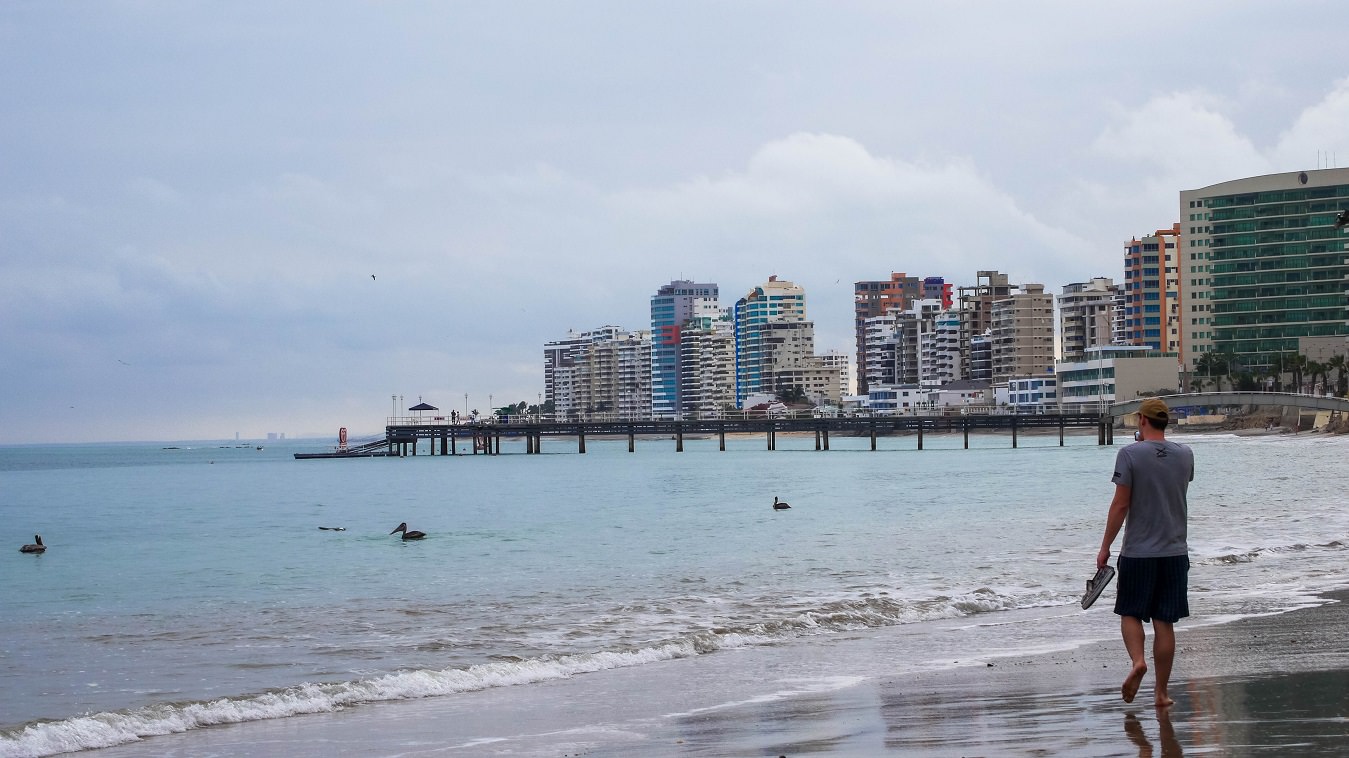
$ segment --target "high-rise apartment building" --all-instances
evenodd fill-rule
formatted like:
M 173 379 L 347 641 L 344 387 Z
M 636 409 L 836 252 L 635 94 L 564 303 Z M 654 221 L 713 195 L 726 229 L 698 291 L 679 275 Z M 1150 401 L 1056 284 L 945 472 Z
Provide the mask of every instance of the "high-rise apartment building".
M 718 286 L 714 283 L 697 283 L 685 280 L 676 280 L 659 288 L 650 300 L 652 347 L 650 378 L 652 411 L 655 418 L 677 418 L 681 407 L 681 387 L 690 386 L 690 382 L 681 380 L 681 360 L 680 355 L 683 331 L 691 323 L 697 328 L 719 317 Z
M 851 394 L 850 388 L 851 380 L 849 356 L 845 353 L 835 350 L 831 350 L 816 356 L 827 371 L 837 372 L 839 399 Z
M 679 414 L 681 418 L 693 419 L 718 417 L 722 412 L 735 409 L 735 373 L 734 328 L 727 308 L 716 319 L 706 318 L 692 319 L 684 324 L 679 347 Z
M 971 337 L 967 344 L 962 345 L 962 364 L 966 371 L 965 380 L 971 382 L 991 382 L 993 377 L 992 342 L 990 334 L 986 332 Z
M 897 313 L 893 311 L 887 314 L 866 318 L 864 325 L 864 344 L 858 361 L 866 366 L 863 386 L 867 387 L 897 384 L 895 362 L 897 338 L 896 333 Z
M 1058 300 L 1059 322 L 1059 332 L 1061 340 L 1061 356 L 1063 360 L 1079 359 L 1088 348 L 1115 344 L 1116 329 L 1122 327 L 1123 293 L 1111 278 L 1097 277 L 1085 282 L 1072 283 L 1064 286 Z
M 950 309 L 953 303 L 952 286 L 941 277 L 918 277 L 892 272 L 890 280 L 862 281 L 855 283 L 854 322 L 855 328 L 857 393 L 867 394 L 871 376 L 890 376 L 894 369 L 889 366 L 873 368 L 868 345 L 875 345 L 877 326 L 875 319 L 910 309 L 913 303 L 919 300 L 936 300 L 942 309 Z M 880 358 L 893 357 L 893 350 L 889 350 Z M 883 383 L 890 384 L 894 382 L 887 379 Z
M 1169 229 L 1159 229 L 1150 235 L 1133 239 L 1126 245 L 1124 273 L 1125 341 L 1128 345 L 1147 346 L 1153 350 L 1180 355 L 1184 349 L 1184 336 L 1180 316 L 1182 287 L 1179 273 L 1178 250 L 1181 226 L 1177 224 Z
M 961 375 L 960 315 L 958 311 L 948 309 L 942 311 L 935 320 L 932 337 L 928 344 L 929 355 L 925 362 L 931 369 L 927 379 L 923 384 L 926 388 L 936 388 L 957 380 Z
M 1015 288 L 1009 284 L 1007 275 L 996 271 L 978 271 L 975 285 L 958 288 L 961 323 L 960 340 L 962 378 L 987 381 L 992 379 L 991 346 L 984 337 L 992 325 L 992 307 L 994 302 L 1004 299 L 1011 295 Z M 990 350 L 986 357 L 984 350 Z M 978 353 L 976 357 L 976 341 Z
M 1054 344 L 1053 296 L 1045 292 L 1043 284 L 1023 284 L 1018 292 L 992 303 L 990 335 L 992 354 L 992 381 L 1001 383 L 1012 377 L 1025 377 L 1052 373 L 1055 359 Z
M 630 333 L 616 326 L 607 326 L 581 333 L 570 332 L 567 338 L 544 344 L 546 399 L 552 401 L 557 418 L 570 419 L 639 420 L 651 417 L 650 391 L 651 339 L 648 331 Z
M 1217 351 L 1233 356 L 1239 368 L 1259 374 L 1282 373 L 1283 357 L 1305 351 L 1304 340 L 1349 336 L 1349 265 L 1345 233 L 1332 227 L 1337 212 L 1349 207 L 1349 169 L 1339 168 L 1275 174 L 1234 180 L 1179 193 L 1182 235 L 1181 278 L 1188 283 L 1180 300 L 1186 333 L 1192 348 L 1186 351 L 1184 369 L 1191 372 L 1204 352 Z
M 939 285 L 926 283 L 923 279 L 903 273 L 892 272 L 889 280 L 860 281 L 854 284 L 854 319 L 857 362 L 855 367 L 858 394 L 866 394 L 869 373 L 866 347 L 867 335 L 867 320 L 905 309 L 909 301 L 924 297 L 925 288 Z
M 931 385 L 932 368 L 927 362 L 938 316 L 941 312 L 941 301 L 937 299 L 923 299 L 913 301 L 908 309 L 897 315 L 895 327 L 895 385 Z
M 814 353 L 814 325 L 805 318 L 805 290 L 794 283 L 771 276 L 766 283 L 755 288 L 737 302 L 734 309 L 736 367 L 736 403 L 741 409 L 752 395 L 774 395 L 796 387 L 809 398 L 836 404 L 842 400 L 839 392 L 840 382 L 836 369 L 827 367 Z

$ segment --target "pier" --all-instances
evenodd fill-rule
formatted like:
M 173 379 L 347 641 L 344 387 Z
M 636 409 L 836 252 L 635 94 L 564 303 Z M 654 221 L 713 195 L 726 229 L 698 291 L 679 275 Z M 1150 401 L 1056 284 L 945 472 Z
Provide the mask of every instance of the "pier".
M 969 433 L 989 430 L 1008 433 L 1012 449 L 1018 446 L 1018 433 L 1031 430 L 1057 430 L 1061 447 L 1067 429 L 1096 429 L 1098 445 L 1113 445 L 1113 432 L 1110 414 L 1086 413 L 1057 414 L 964 414 L 779 418 L 729 418 L 694 420 L 549 421 L 512 419 L 507 423 L 470 423 L 448 424 L 439 419 L 426 423 L 416 419 L 394 420 L 386 427 L 384 439 L 335 453 L 296 454 L 296 458 L 377 457 L 416 456 L 425 444 L 430 455 L 500 455 L 502 438 L 525 441 L 525 454 L 541 454 L 546 438 L 559 443 L 564 439 L 574 440 L 575 452 L 585 454 L 587 438 L 627 439 L 629 452 L 634 452 L 637 437 L 672 440 L 674 452 L 683 452 L 685 437 L 717 438 L 720 450 L 725 452 L 727 434 L 761 436 L 768 451 L 776 450 L 778 433 L 814 434 L 815 450 L 829 451 L 831 436 L 869 437 L 871 450 L 877 450 L 878 436 L 915 435 L 917 450 L 924 449 L 924 434 L 963 434 L 964 448 L 969 449 Z

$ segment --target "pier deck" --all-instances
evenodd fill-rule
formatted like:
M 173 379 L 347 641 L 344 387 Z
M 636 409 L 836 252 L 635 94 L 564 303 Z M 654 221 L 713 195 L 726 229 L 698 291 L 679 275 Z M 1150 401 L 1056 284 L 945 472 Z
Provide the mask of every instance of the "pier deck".
M 1057 429 L 1061 446 L 1067 429 L 1095 428 L 1100 446 L 1114 443 L 1109 414 L 1012 414 L 865 416 L 814 418 L 733 418 L 688 420 L 570 421 L 513 421 L 509 423 L 446 424 L 442 419 L 431 423 L 394 423 L 386 427 L 384 442 L 368 443 L 363 449 L 319 454 L 297 454 L 296 458 L 368 457 L 417 455 L 419 443 L 428 442 L 431 455 L 459 455 L 461 443 L 465 448 L 462 454 L 500 454 L 501 439 L 524 439 L 526 455 L 541 453 L 544 437 L 576 439 L 577 453 L 586 453 L 586 437 L 626 437 L 633 453 L 636 437 L 673 439 L 675 452 L 682 452 L 685 435 L 716 436 L 724 452 L 726 434 L 762 434 L 768 450 L 775 450 L 777 433 L 814 433 L 816 450 L 829 450 L 830 436 L 870 437 L 872 451 L 877 449 L 877 437 L 914 433 L 921 451 L 924 433 L 964 433 L 964 447 L 969 448 L 969 432 L 994 430 L 1010 432 L 1011 446 L 1015 449 L 1019 431 Z

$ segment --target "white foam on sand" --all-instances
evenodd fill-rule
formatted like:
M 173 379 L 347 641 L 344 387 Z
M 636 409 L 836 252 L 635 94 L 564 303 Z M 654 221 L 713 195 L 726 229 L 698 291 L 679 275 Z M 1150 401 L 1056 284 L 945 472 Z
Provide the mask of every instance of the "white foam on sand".
M 782 682 L 795 685 L 777 691 L 739 700 L 725 702 L 675 713 L 666 714 L 665 718 L 683 718 L 710 712 L 735 708 L 751 705 L 759 705 L 782 701 L 797 697 L 840 690 L 857 685 L 866 680 L 866 677 L 854 676 L 838 676 L 808 679 L 787 679 Z
M 405 671 L 359 680 L 330 683 L 308 683 L 272 692 L 198 702 L 154 705 L 125 711 L 98 713 L 56 721 L 34 723 L 0 734 L 0 758 L 34 757 L 131 743 L 148 737 L 180 733 L 203 727 L 331 712 L 361 704 L 423 698 L 550 681 L 582 674 L 704 655 L 708 653 L 781 643 L 798 637 L 913 624 L 926 621 L 961 618 L 1021 608 L 1036 608 L 1063 601 L 1053 593 L 1002 594 L 987 587 L 962 595 L 914 600 L 883 597 L 836 599 L 774 619 L 728 628 L 714 628 L 692 633 L 684 638 L 634 650 L 597 652 L 484 663 L 463 668 Z
M 357 704 L 437 696 L 565 678 L 573 675 L 697 655 L 692 642 L 626 652 L 607 652 L 514 662 L 486 663 L 463 669 L 405 671 L 365 680 L 325 684 L 307 684 L 259 695 L 184 704 L 161 704 L 124 712 L 108 712 L 57 721 L 32 724 L 0 735 L 0 757 L 28 758 L 129 743 L 148 737 L 178 733 L 206 726 L 238 723 L 336 711 Z

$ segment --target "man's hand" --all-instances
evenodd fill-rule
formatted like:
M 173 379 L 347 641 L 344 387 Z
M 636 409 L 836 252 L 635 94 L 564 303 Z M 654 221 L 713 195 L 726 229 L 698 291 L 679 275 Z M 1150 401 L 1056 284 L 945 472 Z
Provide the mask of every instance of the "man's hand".
M 1098 554 L 1096 563 L 1098 570 L 1106 566 L 1110 556 L 1110 549 L 1107 547 L 1102 547 Z

